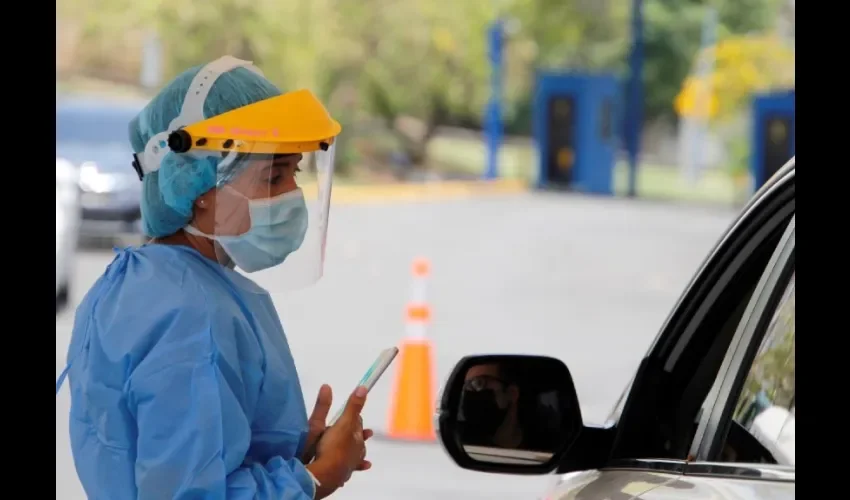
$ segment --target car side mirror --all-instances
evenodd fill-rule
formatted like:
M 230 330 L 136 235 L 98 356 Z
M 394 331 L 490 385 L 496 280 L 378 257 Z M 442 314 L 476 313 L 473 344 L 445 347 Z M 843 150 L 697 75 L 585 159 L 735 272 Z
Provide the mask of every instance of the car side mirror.
M 520 474 L 543 474 L 553 471 L 583 430 L 583 423 L 577 395 L 569 370 L 563 362 L 551 357 L 523 355 L 480 355 L 465 357 L 458 362 L 444 387 L 438 410 L 437 421 L 439 438 L 445 450 L 460 467 L 478 471 Z

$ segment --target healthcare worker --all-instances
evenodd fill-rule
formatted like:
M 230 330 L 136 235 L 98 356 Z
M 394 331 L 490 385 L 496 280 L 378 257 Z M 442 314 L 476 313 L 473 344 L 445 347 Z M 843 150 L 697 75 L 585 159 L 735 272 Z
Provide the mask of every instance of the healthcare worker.
M 363 429 L 359 413 L 365 403 L 365 388 L 358 388 L 348 399 L 344 414 L 334 426 L 324 428 L 332 394 L 325 385 L 309 422 L 293 358 L 268 291 L 308 284 L 321 276 L 333 169 L 334 141 L 342 128 L 308 90 L 282 93 L 251 64 L 228 56 L 185 72 L 163 89 L 130 124 L 130 140 L 135 152 L 133 165 L 143 182 L 142 214 L 145 232 L 152 240 L 142 247 L 121 249 L 78 307 L 65 370 L 57 382 L 57 394 L 67 373 L 71 394 L 70 431 L 75 467 L 88 497 L 93 500 L 242 499 L 302 500 L 326 497 L 344 484 L 355 471 L 369 469 L 364 442 L 372 433 Z M 309 155 L 315 193 L 308 203 L 297 178 L 304 155 Z M 241 273 L 259 272 L 268 290 Z

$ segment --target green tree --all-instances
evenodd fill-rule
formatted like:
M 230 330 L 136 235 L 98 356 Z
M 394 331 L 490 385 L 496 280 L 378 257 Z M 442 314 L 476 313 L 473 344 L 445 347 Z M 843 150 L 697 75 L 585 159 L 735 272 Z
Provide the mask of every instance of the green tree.
M 486 68 L 484 31 L 488 18 L 488 5 L 476 2 L 383 2 L 375 0 L 364 0 L 360 2 L 337 1 L 333 7 L 334 48 L 327 47 L 323 56 L 328 68 L 321 86 L 331 93 L 341 86 L 352 86 L 357 89 L 359 106 L 369 114 L 381 118 L 398 139 L 412 161 L 417 164 L 424 160 L 425 146 L 438 126 L 449 122 L 454 118 L 479 114 L 486 97 Z
M 84 25 L 85 46 L 98 57 L 90 57 L 82 66 L 121 67 L 136 63 L 126 48 L 128 33 L 156 29 L 166 50 L 166 76 L 227 53 L 258 62 L 268 77 L 285 89 L 308 87 L 344 106 L 345 121 L 353 123 L 368 115 L 382 119 L 415 163 L 423 160 L 427 141 L 441 124 L 479 127 L 489 95 L 489 69 L 486 31 L 496 14 L 496 5 L 489 1 L 418 0 L 398 1 L 374 0 L 212 0 L 197 4 L 150 0 L 139 2 L 124 0 L 68 0 L 59 4 L 59 17 L 74 18 Z M 501 13 L 519 21 L 506 46 L 505 116 L 512 131 L 529 133 L 535 68 L 552 68 L 624 72 L 628 55 L 631 1 L 620 0 L 504 0 L 498 3 Z M 673 100 L 691 67 L 700 43 L 701 24 L 708 0 L 646 0 L 646 119 L 671 116 Z M 724 34 L 757 31 L 769 26 L 779 0 L 715 0 Z
M 780 8 L 778 0 L 646 0 L 646 54 L 645 83 L 647 91 L 645 105 L 647 119 L 674 118 L 673 101 L 686 77 L 693 69 L 701 43 L 703 21 L 707 12 L 707 6 L 712 5 L 718 10 L 718 37 L 764 31 L 772 27 Z

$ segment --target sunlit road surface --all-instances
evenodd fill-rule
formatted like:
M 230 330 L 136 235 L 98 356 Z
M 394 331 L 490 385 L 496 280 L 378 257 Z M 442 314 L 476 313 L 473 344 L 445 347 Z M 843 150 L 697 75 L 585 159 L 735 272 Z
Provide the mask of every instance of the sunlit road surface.
M 436 348 L 435 379 L 440 387 L 458 358 L 473 352 L 553 354 L 566 362 L 574 377 L 586 422 L 603 422 L 684 286 L 735 214 L 731 211 L 551 194 L 521 194 L 478 199 L 333 207 L 324 279 L 314 287 L 292 294 L 274 294 L 297 364 L 309 409 L 322 382 L 331 384 L 340 404 L 380 350 L 398 342 L 404 334 L 404 307 L 409 298 L 411 259 L 423 255 L 431 260 L 430 300 L 434 314 L 430 332 Z M 332 498 L 382 500 L 537 499 L 552 478 L 490 475 L 458 469 L 436 444 L 412 444 L 374 440 L 368 448 L 374 469 L 357 475 Z M 65 386 L 57 399 L 57 499 L 85 498 L 73 468 L 68 440 L 68 392 Z M 112 259 L 111 250 L 80 252 L 72 295 L 73 307 Z M 385 429 L 390 399 L 391 369 L 373 390 L 363 413 L 366 426 Z M 64 366 L 73 314 L 70 310 L 57 316 L 56 375 Z M 262 283 L 274 279 L 272 271 L 255 277 Z

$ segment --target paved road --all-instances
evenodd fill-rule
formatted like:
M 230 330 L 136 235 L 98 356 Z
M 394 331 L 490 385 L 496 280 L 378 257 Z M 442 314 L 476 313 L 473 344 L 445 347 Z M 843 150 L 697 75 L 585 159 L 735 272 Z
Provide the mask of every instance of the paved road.
M 436 345 L 436 378 L 439 386 L 461 355 L 478 352 L 552 353 L 566 362 L 573 374 L 586 421 L 603 421 L 685 284 L 735 214 L 727 211 L 553 194 L 522 194 L 465 200 L 334 207 L 332 214 L 325 278 L 312 288 L 292 294 L 274 294 L 299 369 L 308 405 L 322 383 L 330 383 L 340 396 L 348 392 L 379 349 L 397 343 L 403 334 L 403 313 L 410 286 L 410 261 L 419 254 L 433 261 L 429 293 L 435 316 L 430 334 Z M 338 496 L 342 499 L 536 499 L 551 478 L 484 475 L 458 469 L 437 445 L 416 445 L 376 441 L 368 447 L 375 469 L 356 477 Z M 73 471 L 67 436 L 68 393 L 64 388 L 57 402 L 57 499 L 84 498 Z M 84 252 L 79 255 L 72 299 L 76 302 L 111 260 L 111 252 Z M 383 379 L 373 392 L 363 414 L 367 424 L 380 429 L 386 425 L 390 383 Z M 57 315 L 56 374 L 63 368 L 73 313 Z M 258 281 L 273 279 L 273 275 L 264 275 Z

